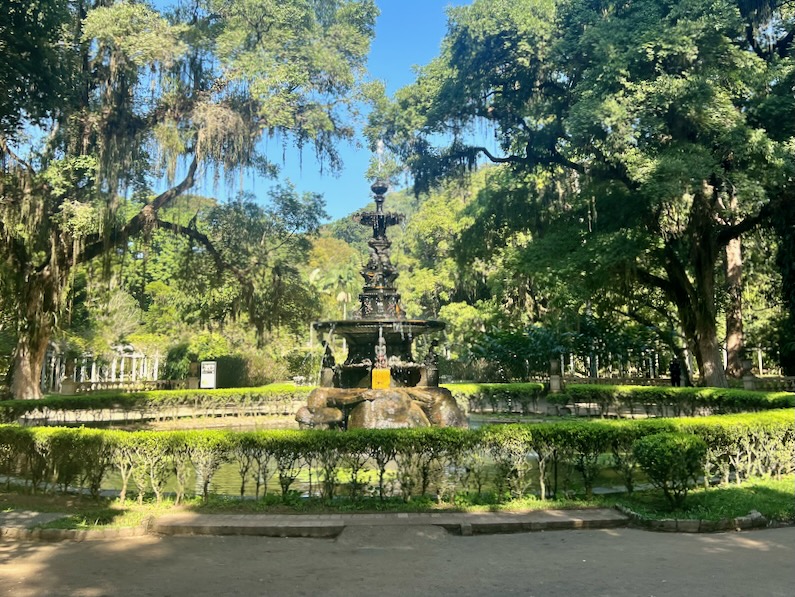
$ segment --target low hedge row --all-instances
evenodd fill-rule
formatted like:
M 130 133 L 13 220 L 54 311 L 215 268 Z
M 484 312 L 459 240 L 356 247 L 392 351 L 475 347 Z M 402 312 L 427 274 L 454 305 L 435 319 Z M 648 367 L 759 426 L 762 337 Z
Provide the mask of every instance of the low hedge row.
M 526 415 L 538 411 L 538 403 L 545 393 L 545 387 L 543 383 L 472 383 L 446 384 L 442 386 L 449 389 L 458 402 L 468 406 L 468 411 L 482 413 L 487 409 L 491 412 L 514 412 L 519 411 Z
M 0 401 L 0 422 L 13 422 L 25 417 L 34 419 L 41 424 L 64 422 L 66 413 L 80 421 L 102 422 L 109 419 L 111 411 L 122 412 L 129 418 L 141 418 L 146 415 L 177 416 L 177 408 L 192 408 L 197 416 L 215 414 L 222 410 L 234 415 L 256 412 L 291 415 L 295 412 L 294 402 L 305 400 L 312 388 L 295 386 L 290 384 L 274 384 L 258 388 L 240 388 L 209 390 L 162 390 L 127 393 L 113 392 L 100 392 L 76 395 L 52 395 L 40 400 L 12 400 Z M 492 412 L 520 410 L 525 413 L 537 411 L 539 399 L 544 395 L 544 385 L 539 383 L 494 384 L 445 384 L 460 404 L 471 411 L 482 412 L 489 408 Z
M 77 420 L 97 422 L 109 420 L 112 412 L 124 413 L 125 418 L 141 418 L 145 416 L 176 417 L 180 408 L 189 408 L 198 416 L 207 416 L 227 412 L 240 416 L 247 414 L 294 414 L 296 408 L 293 402 L 305 400 L 311 389 L 290 384 L 274 384 L 256 388 L 237 388 L 206 390 L 158 390 L 128 393 L 110 392 L 73 395 L 51 395 L 39 400 L 12 400 L 0 401 L 0 421 L 13 422 L 25 417 L 34 419 L 43 424 L 64 421 L 66 413 Z
M 588 498 L 598 477 L 610 468 L 621 475 L 628 491 L 633 490 L 639 466 L 633 448 L 639 438 L 663 432 L 687 433 L 700 438 L 708 445 L 702 471 L 706 483 L 713 478 L 727 483 L 733 474 L 736 482 L 752 476 L 789 474 L 794 471 L 793 454 L 795 447 L 794 410 L 787 409 L 754 414 L 672 419 L 573 421 L 537 424 L 496 425 L 474 430 L 428 428 L 404 430 L 360 430 L 345 432 L 277 430 L 250 432 L 213 431 L 133 432 L 0 425 L 0 474 L 25 481 L 32 489 L 83 487 L 95 496 L 112 470 L 121 477 L 123 498 L 132 482 L 139 497 L 153 493 L 159 500 L 168 481 L 175 485 L 178 500 L 186 493 L 190 476 L 195 473 L 204 496 L 209 494 L 213 476 L 223 463 L 234 463 L 239 473 L 241 496 L 253 487 L 256 498 L 266 493 L 268 480 L 276 478 L 282 496 L 288 496 L 300 474 L 309 474 L 310 492 L 330 499 L 344 486 L 353 498 L 398 494 L 408 501 L 413 496 L 433 494 L 440 500 L 452 499 L 461 492 L 480 494 L 490 489 L 499 497 L 536 494 L 545 499 L 554 473 L 561 464 L 563 493 L 570 491 L 576 473 Z
M 752 412 L 771 409 L 790 408 L 795 406 L 795 394 L 788 392 L 773 392 L 718 388 L 633 386 L 616 386 L 581 384 L 569 384 L 564 393 L 548 396 L 549 401 L 564 407 L 580 405 L 584 403 L 596 405 L 602 417 L 612 412 L 619 415 L 642 412 L 649 416 L 694 416 L 698 414 L 718 414 L 742 412 Z
M 561 408 L 578 408 L 584 404 L 596 405 L 600 415 L 642 412 L 649 416 L 686 416 L 755 411 L 795 406 L 795 394 L 784 392 L 747 391 L 734 389 L 588 385 L 569 384 L 565 393 L 545 395 L 545 387 L 542 383 L 468 384 L 445 384 L 460 404 L 471 412 L 520 412 L 526 414 L 537 412 L 542 399 Z M 109 420 L 112 412 L 122 412 L 126 418 L 161 417 L 177 418 L 180 409 L 190 408 L 196 416 L 223 414 L 242 416 L 249 414 L 295 414 L 297 402 L 303 402 L 313 388 L 295 386 L 291 384 L 274 384 L 258 388 L 238 388 L 211 390 L 164 390 L 130 393 L 102 392 L 69 396 L 53 395 L 40 400 L 0 400 L 0 422 L 14 422 L 26 417 L 42 424 L 64 422 L 66 413 L 70 413 L 70 421 L 99 422 Z

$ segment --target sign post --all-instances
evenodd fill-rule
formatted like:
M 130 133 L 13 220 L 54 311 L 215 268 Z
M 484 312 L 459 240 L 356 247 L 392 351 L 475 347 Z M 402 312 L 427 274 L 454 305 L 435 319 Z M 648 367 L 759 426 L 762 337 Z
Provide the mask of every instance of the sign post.
M 200 371 L 200 382 L 199 387 L 202 389 L 212 389 L 216 388 L 216 383 L 217 361 L 202 361 Z

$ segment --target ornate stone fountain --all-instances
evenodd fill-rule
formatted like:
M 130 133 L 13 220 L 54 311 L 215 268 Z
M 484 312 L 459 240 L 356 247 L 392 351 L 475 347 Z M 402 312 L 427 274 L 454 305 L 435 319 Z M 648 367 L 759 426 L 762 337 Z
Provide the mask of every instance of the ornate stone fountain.
M 398 274 L 390 259 L 391 242 L 387 239 L 386 228 L 401 223 L 404 216 L 383 210 L 384 197 L 388 186 L 377 181 L 371 188 L 375 195 L 376 211 L 356 213 L 353 217 L 355 221 L 372 228 L 369 259 L 361 271 L 364 281 L 358 308 L 352 313 L 352 319 L 312 323 L 314 328 L 324 338 L 325 352 L 322 363 L 320 387 L 311 393 L 305 406 L 295 416 L 302 428 L 388 428 L 438 426 L 466 427 L 466 419 L 449 391 L 438 386 L 438 370 L 435 349 L 437 342 L 433 341 L 427 355 L 418 361 L 412 355 L 412 341 L 422 334 L 441 331 L 446 326 L 442 321 L 406 319 L 395 284 Z M 330 348 L 330 341 L 335 334 L 345 338 L 349 353 L 343 364 L 336 364 Z

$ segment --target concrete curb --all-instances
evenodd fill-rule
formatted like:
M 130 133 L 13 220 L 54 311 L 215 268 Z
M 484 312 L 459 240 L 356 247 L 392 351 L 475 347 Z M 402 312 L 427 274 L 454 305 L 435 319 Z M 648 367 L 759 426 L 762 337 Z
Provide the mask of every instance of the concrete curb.
M 31 529 L 15 527 L 0 527 L 0 538 L 13 540 L 50 542 L 65 541 L 73 541 L 77 542 L 106 540 L 138 537 L 146 535 L 149 531 L 146 524 L 135 527 L 113 529 L 91 530 L 67 529 Z
M 758 512 L 753 511 L 746 516 L 718 521 L 694 520 L 650 520 L 621 505 L 613 509 L 549 510 L 518 512 L 340 514 L 316 515 L 215 514 L 178 513 L 147 520 L 137 527 L 94 530 L 60 529 L 29 529 L 21 521 L 0 527 L 0 539 L 49 542 L 62 541 L 96 541 L 134 538 L 152 534 L 166 536 L 255 536 L 335 539 L 349 527 L 422 526 L 437 526 L 460 536 L 564 530 L 605 529 L 633 526 L 656 532 L 705 533 L 747 530 L 781 525 L 768 520 Z
M 614 510 L 606 509 L 590 509 L 586 510 L 557 510 L 511 513 L 400 513 L 378 514 L 322 515 L 315 516 L 297 515 L 215 515 L 187 514 L 167 515 L 159 518 L 152 524 L 151 532 L 163 535 L 254 535 L 258 536 L 336 538 L 348 527 L 362 526 L 438 526 L 452 533 L 466 536 L 485 534 L 584 529 L 613 528 L 627 526 L 628 517 Z
M 625 507 L 617 505 L 616 509 L 623 513 L 631 520 L 632 524 L 649 530 L 661 532 L 700 533 L 708 533 L 746 530 L 764 528 L 774 525 L 758 511 L 752 510 L 748 515 L 731 519 L 726 518 L 716 521 L 696 519 L 667 519 L 655 520 L 647 518 Z

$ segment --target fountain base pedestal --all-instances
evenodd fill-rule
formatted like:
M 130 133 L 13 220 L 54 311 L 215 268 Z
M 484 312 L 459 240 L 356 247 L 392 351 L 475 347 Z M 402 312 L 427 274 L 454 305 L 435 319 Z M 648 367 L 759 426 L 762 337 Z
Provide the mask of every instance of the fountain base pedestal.
M 297 412 L 296 419 L 302 429 L 359 428 L 406 428 L 436 426 L 441 427 L 467 427 L 467 419 L 448 389 L 437 387 L 397 387 L 386 389 L 340 388 L 316 388 L 310 395 L 306 405 Z

